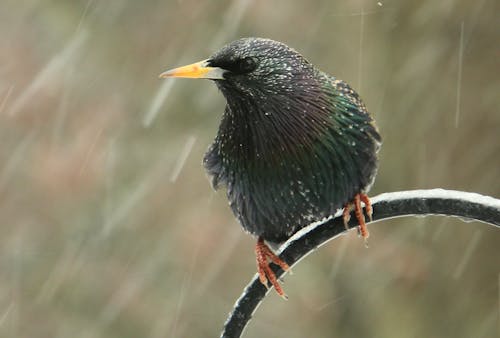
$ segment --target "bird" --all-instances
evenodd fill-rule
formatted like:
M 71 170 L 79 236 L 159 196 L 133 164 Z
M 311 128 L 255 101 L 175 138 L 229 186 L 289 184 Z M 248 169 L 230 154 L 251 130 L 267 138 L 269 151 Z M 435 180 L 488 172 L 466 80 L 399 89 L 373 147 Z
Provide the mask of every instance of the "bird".
M 289 265 L 275 254 L 270 247 L 285 241 L 302 228 L 331 216 L 341 209 L 346 229 L 353 208 L 358 222 L 358 232 L 366 241 L 369 235 L 361 202 L 365 205 L 366 214 L 371 221 L 372 210 L 368 192 L 374 181 L 378 166 L 378 154 L 381 144 L 381 137 L 374 120 L 367 110 L 359 95 L 345 82 L 318 69 L 297 51 L 283 43 L 266 38 L 246 37 L 230 42 L 204 60 L 161 73 L 159 78 L 191 78 L 212 80 L 224 96 L 226 103 L 217 134 L 204 156 L 203 163 L 215 190 L 225 186 L 230 208 L 243 228 L 258 239 L 255 248 L 257 269 L 260 282 L 267 287 L 273 286 L 280 296 L 287 297 L 269 264 L 274 263 L 286 271 L 290 270 Z

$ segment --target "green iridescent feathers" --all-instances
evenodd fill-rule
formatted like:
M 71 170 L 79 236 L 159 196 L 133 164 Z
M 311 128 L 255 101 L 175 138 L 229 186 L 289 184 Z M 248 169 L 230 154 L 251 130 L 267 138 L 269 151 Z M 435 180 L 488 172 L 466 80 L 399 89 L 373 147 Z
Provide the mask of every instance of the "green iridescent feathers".
M 259 39 L 242 42 L 247 49 L 244 56 L 230 54 L 231 57 L 253 57 L 258 67 L 250 74 L 230 76 L 216 83 L 226 98 L 227 104 L 216 139 L 205 156 L 204 164 L 213 181 L 214 187 L 225 185 L 232 210 L 246 230 L 267 240 L 278 242 L 285 240 L 299 229 L 313 222 L 329 216 L 353 198 L 355 194 L 369 188 L 375 175 L 377 164 L 376 154 L 380 143 L 380 137 L 372 120 L 358 96 L 348 85 L 315 69 L 296 52 L 283 45 L 270 40 Z M 269 58 L 263 50 L 280 48 L 279 58 Z M 214 58 L 227 58 L 227 53 L 232 53 L 232 49 L 227 47 L 223 54 L 216 54 Z

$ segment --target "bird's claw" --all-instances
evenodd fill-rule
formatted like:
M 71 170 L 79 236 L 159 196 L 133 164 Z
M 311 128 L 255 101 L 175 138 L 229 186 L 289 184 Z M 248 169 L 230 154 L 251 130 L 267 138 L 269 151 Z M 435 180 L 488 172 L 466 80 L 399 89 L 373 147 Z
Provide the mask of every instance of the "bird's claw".
M 373 211 L 369 197 L 365 194 L 361 193 L 360 195 L 359 193 L 360 199 L 365 205 L 365 210 L 369 220 L 369 222 L 371 222 L 373 221 L 372 214 L 373 216 Z
M 290 268 L 287 263 L 282 260 L 265 244 L 263 239 L 259 237 L 258 241 L 255 248 L 257 267 L 260 282 L 267 288 L 269 288 L 268 282 L 273 286 L 278 294 L 284 299 L 288 299 L 287 295 L 284 292 L 275 274 L 272 270 L 269 265 L 269 261 L 273 262 L 279 266 L 285 271 L 290 271 Z
M 350 215 L 351 207 L 355 207 L 354 208 L 355 215 L 359 225 L 358 228 L 358 233 L 364 240 L 365 247 L 368 247 L 368 240 L 369 234 L 368 230 L 366 226 L 366 222 L 361 203 L 364 202 L 366 214 L 370 223 L 372 220 L 373 211 L 369 197 L 365 193 L 360 193 L 355 195 L 353 201 L 345 204 L 342 215 L 345 227 L 349 229 L 348 224 L 350 220 Z
M 351 216 L 350 215 L 350 211 L 352 204 L 350 203 L 346 203 L 344 206 L 343 212 L 342 214 L 344 225 L 346 230 L 349 230 L 349 226 L 348 224 L 350 220 Z

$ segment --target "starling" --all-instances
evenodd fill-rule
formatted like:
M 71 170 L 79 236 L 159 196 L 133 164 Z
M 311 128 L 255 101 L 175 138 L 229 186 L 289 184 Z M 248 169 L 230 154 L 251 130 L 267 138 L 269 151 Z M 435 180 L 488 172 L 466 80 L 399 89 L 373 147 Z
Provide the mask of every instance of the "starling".
M 287 271 L 290 267 L 274 253 L 265 242 L 282 243 L 303 227 L 332 215 L 339 209 L 344 209 L 343 215 L 345 224 L 349 221 L 350 209 L 354 207 L 359 226 L 358 231 L 366 241 L 368 235 L 361 203 L 365 204 L 367 216 L 371 219 L 371 207 L 367 193 L 374 180 L 377 169 L 377 154 L 382 140 L 374 121 L 367 111 L 358 94 L 346 83 L 317 69 L 300 54 L 285 44 L 268 39 L 249 37 L 231 42 L 205 60 L 164 72 L 159 77 L 201 78 L 213 80 L 227 101 L 216 138 L 204 156 L 203 162 L 215 189 L 225 185 L 231 209 L 244 229 L 258 238 L 255 250 L 260 281 L 266 286 L 269 280 L 280 296 L 286 297 L 269 265 L 271 261 Z

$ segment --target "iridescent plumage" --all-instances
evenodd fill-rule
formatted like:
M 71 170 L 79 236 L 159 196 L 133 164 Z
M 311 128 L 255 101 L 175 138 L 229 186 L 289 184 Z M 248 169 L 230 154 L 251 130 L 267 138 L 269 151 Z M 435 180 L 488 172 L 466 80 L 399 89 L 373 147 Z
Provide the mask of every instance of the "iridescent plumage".
M 347 84 L 316 69 L 299 54 L 282 43 L 266 39 L 248 38 L 238 40 L 224 47 L 209 59 L 209 65 L 215 66 L 233 64 L 239 60 L 252 59 L 255 67 L 251 72 L 241 74 L 228 72 L 223 80 L 215 80 L 227 100 L 227 104 L 216 139 L 205 155 L 204 164 L 212 179 L 214 188 L 225 185 L 232 210 L 244 228 L 251 233 L 273 242 L 282 242 L 302 227 L 331 215 L 354 198 L 355 194 L 367 191 L 373 181 L 377 166 L 377 153 L 380 143 L 380 137 L 372 119 L 358 96 Z
M 227 103 L 216 138 L 204 157 L 204 166 L 211 177 L 214 188 L 225 186 L 232 211 L 246 230 L 259 238 L 255 250 L 260 281 L 265 285 L 269 281 L 281 296 L 286 296 L 269 266 L 269 260 L 287 271 L 288 265 L 273 253 L 264 241 L 283 242 L 300 229 L 311 223 L 332 215 L 340 208 L 344 208 L 343 217 L 347 225 L 350 204 L 353 200 L 360 231 L 366 241 L 368 234 L 361 208 L 361 202 L 365 203 L 367 214 L 371 218 L 371 209 L 368 197 L 364 194 L 372 184 L 377 170 L 377 154 L 381 139 L 373 120 L 357 94 L 345 83 L 318 70 L 298 53 L 281 42 L 260 38 L 243 38 L 228 44 L 206 60 L 164 72 L 161 77 L 205 78 L 214 80 L 226 99 Z

